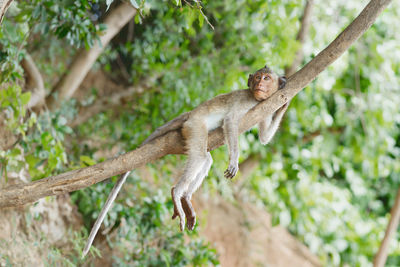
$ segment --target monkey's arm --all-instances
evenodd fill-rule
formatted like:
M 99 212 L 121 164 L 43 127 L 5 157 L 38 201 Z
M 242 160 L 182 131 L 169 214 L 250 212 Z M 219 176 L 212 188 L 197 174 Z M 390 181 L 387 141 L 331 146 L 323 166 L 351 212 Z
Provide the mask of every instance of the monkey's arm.
M 239 152 L 238 139 L 238 122 L 237 124 L 238 119 L 233 116 L 228 116 L 224 119 L 223 124 L 223 128 L 224 136 L 228 146 L 229 152 L 229 165 L 227 169 L 224 173 L 225 177 L 228 178 L 233 178 L 236 174 L 237 173 L 239 168 L 238 165 Z
M 268 144 L 271 140 L 278 128 L 282 118 L 288 107 L 289 103 L 287 103 L 277 110 L 273 116 L 269 116 L 264 120 L 259 123 L 259 136 L 260 142 L 264 145 Z

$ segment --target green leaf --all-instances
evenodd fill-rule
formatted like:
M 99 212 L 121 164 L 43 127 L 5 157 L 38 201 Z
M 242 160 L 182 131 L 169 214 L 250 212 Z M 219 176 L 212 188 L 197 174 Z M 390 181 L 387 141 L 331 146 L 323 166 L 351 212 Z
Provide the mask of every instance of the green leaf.
M 80 157 L 80 161 L 86 165 L 89 166 L 96 164 L 96 161 L 95 161 L 91 158 L 87 156 L 83 155 L 81 156 Z
M 199 22 L 199 26 L 202 27 L 204 22 L 204 17 L 202 13 L 200 12 L 199 11 L 198 18 Z
M 26 92 L 22 94 L 21 97 L 21 103 L 24 107 L 27 103 L 28 104 L 29 101 L 31 97 L 31 92 Z

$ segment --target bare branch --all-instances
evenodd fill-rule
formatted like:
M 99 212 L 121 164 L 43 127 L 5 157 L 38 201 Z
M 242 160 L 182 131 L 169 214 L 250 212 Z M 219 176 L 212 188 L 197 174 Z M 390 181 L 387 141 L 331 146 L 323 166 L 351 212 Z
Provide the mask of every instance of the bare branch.
M 29 54 L 26 54 L 24 59 L 21 61 L 21 65 L 24 70 L 26 75 L 27 85 L 28 90 L 31 92 L 31 97 L 29 103 L 27 104 L 27 108 L 31 108 L 38 105 L 43 104 L 45 97 L 45 91 L 43 79 L 40 72 L 32 58 Z
M 96 114 L 109 109 L 113 107 L 121 106 L 123 101 L 126 102 L 133 96 L 142 93 L 149 88 L 149 84 L 151 84 L 161 75 L 157 74 L 147 78 L 143 81 L 138 84 L 139 85 L 130 86 L 126 88 L 122 88 L 122 86 L 115 85 L 116 88 L 109 94 L 103 96 L 99 98 L 92 104 L 88 106 L 80 108 L 78 116 L 73 121 L 69 122 L 69 126 L 74 127 L 81 124 L 85 122 Z M 116 89 L 121 87 L 121 89 L 119 90 Z M 114 83 L 111 80 L 110 83 Z
M 6 0 L 4 1 L 0 1 L 0 24 L 1 24 L 7 10 L 13 1 L 14 0 Z
M 391 212 L 391 217 L 385 233 L 385 235 L 378 252 L 375 257 L 374 260 L 374 267 L 383 267 L 385 264 L 388 255 L 389 245 L 390 241 L 392 240 L 394 235 L 396 232 L 399 225 L 400 217 L 400 189 L 398 189 L 394 205 L 393 206 Z
M 83 48 L 77 53 L 68 71 L 57 84 L 53 90 L 51 95 L 47 98 L 47 104 L 50 109 L 53 110 L 58 107 L 62 101 L 71 97 L 78 88 L 94 63 L 110 41 L 121 29 L 124 26 L 133 18 L 137 11 L 131 4 L 124 2 L 109 13 L 104 22 L 107 26 L 107 29 L 101 37 L 100 35 L 100 45 L 97 41 L 91 49 L 87 50 Z M 53 95 L 58 95 L 56 100 Z
M 74 127 L 79 125 L 85 122 L 95 115 L 101 112 L 109 109 L 114 106 L 121 106 L 121 100 L 129 97 L 133 94 L 137 92 L 141 92 L 144 88 L 133 86 L 127 88 L 123 91 L 118 92 L 114 94 L 109 97 L 102 97 L 96 101 L 91 105 L 86 107 L 82 107 L 79 109 L 79 113 L 75 119 L 68 123 L 69 126 Z
M 307 0 L 304 10 L 303 15 L 301 20 L 301 24 L 296 40 L 299 41 L 300 45 L 299 49 L 296 52 L 294 59 L 292 63 L 289 67 L 285 68 L 285 73 L 288 77 L 292 75 L 298 68 L 303 60 L 304 56 L 304 52 L 302 47 L 309 33 L 310 24 L 313 6 L 315 1 L 311 0 Z
M 21 184 L 13 186 L 0 190 L 0 207 L 6 207 L 19 205 L 35 201 L 38 199 L 46 196 L 62 194 L 83 188 L 106 179 L 109 177 L 126 172 L 155 160 L 168 154 L 180 154 L 184 152 L 184 148 L 180 132 L 178 130 L 170 132 L 135 150 L 120 156 L 95 165 L 80 169 L 74 170 L 61 174 L 43 179 L 27 184 Z M 252 127 L 267 115 L 271 114 L 297 94 L 321 72 L 341 55 L 370 27 L 377 17 L 392 0 L 371 0 L 357 18 L 325 49 L 299 71 L 290 77 L 285 88 L 279 91 L 266 100 L 262 102 L 250 111 L 240 120 L 239 131 L 242 132 Z M 222 129 L 218 128 L 209 134 L 208 150 L 212 150 L 222 145 L 224 141 Z

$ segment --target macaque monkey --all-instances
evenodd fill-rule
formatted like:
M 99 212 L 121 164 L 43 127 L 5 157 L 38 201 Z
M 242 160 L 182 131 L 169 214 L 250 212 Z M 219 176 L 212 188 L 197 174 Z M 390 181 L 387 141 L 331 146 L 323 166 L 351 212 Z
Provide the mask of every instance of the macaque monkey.
M 208 138 L 208 133 L 222 125 L 225 140 L 228 146 L 229 154 L 229 165 L 223 175 L 227 178 L 232 178 L 238 173 L 238 160 L 239 156 L 238 137 L 239 134 L 238 129 L 240 120 L 247 112 L 261 101 L 265 100 L 277 91 L 285 86 L 286 82 L 286 78 L 277 75 L 266 66 L 253 74 L 249 76 L 248 83 L 249 89 L 234 91 L 230 93 L 220 95 L 203 103 L 191 111 L 183 125 L 182 130 L 182 134 L 185 141 L 188 158 L 182 175 L 176 185 L 171 189 L 171 193 L 174 205 L 174 212 L 172 219 L 180 217 L 180 228 L 183 232 L 185 225 L 185 217 L 187 221 L 187 228 L 192 231 L 196 222 L 196 216 L 190 200 L 193 194 L 198 188 L 202 184 L 203 180 L 208 173 L 212 163 L 212 159 L 210 154 L 207 150 Z M 267 117 L 259 123 L 259 136 L 262 144 L 266 144 L 272 139 L 287 108 L 286 104 L 272 115 Z
M 190 112 L 185 113 L 157 129 L 144 141 L 143 145 L 170 131 L 182 128 L 181 132 L 186 144 L 187 161 L 182 175 L 176 185 L 172 187 L 171 192 L 174 208 L 172 219 L 179 217 L 181 232 L 185 227 L 186 218 L 188 230 L 193 230 L 196 222 L 196 215 L 191 203 L 192 194 L 200 187 L 212 164 L 212 157 L 207 150 L 208 138 L 208 133 L 222 125 L 225 140 L 229 150 L 229 165 L 223 175 L 227 178 L 232 178 L 238 173 L 238 160 L 239 156 L 238 137 L 239 121 L 247 112 L 261 101 L 265 100 L 286 84 L 286 77 L 280 77 L 269 68 L 265 67 L 249 75 L 248 82 L 249 89 L 233 91 L 229 93 L 220 95 L 201 104 Z M 280 122 L 288 106 L 287 102 L 272 115 L 268 116 L 258 124 L 259 128 L 259 136 L 261 143 L 265 145 L 270 141 L 277 130 Z M 112 191 L 91 232 L 86 246 L 83 253 L 87 253 L 102 221 L 126 178 L 129 173 L 124 173 L 119 179 Z

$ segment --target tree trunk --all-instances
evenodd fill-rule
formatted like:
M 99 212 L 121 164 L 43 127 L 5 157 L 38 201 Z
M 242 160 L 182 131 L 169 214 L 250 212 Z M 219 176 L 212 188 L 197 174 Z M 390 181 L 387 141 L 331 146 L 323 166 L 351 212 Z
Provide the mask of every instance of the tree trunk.
M 94 46 L 88 50 L 82 48 L 76 55 L 68 71 L 57 84 L 53 90 L 51 95 L 47 98 L 47 105 L 51 111 L 52 110 L 56 109 L 61 103 L 63 101 L 70 98 L 78 88 L 96 60 L 103 51 L 110 41 L 121 29 L 124 26 L 131 20 L 136 13 L 136 9 L 129 3 L 123 2 L 107 16 L 104 22 L 107 26 L 107 29 L 101 37 L 100 35 L 100 45 L 97 41 Z

